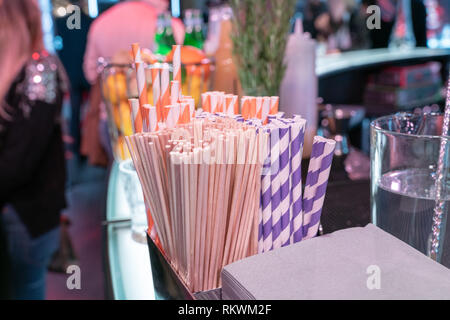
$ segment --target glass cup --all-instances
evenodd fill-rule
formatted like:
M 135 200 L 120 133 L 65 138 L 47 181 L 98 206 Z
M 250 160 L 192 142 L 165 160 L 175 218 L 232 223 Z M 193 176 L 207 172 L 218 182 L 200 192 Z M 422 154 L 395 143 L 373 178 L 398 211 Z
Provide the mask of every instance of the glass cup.
M 371 123 L 371 206 L 372 220 L 374 224 L 429 256 L 431 247 L 433 217 L 435 205 L 435 180 L 440 147 L 443 121 L 443 115 L 437 114 L 422 114 L 398 113 L 377 119 Z M 444 211 L 440 237 L 440 242 L 438 262 L 450 268 L 450 235 L 444 232 L 449 223 L 450 219 L 446 219 L 450 209 L 450 176 L 449 172 L 450 162 L 450 138 L 446 135 L 446 145 L 444 176 L 442 187 L 444 204 Z
M 119 167 L 126 197 L 131 213 L 131 220 L 132 238 L 138 242 L 147 243 L 146 237 L 147 223 L 146 209 L 141 186 L 138 176 L 133 164 L 132 160 L 125 160 L 120 163 Z

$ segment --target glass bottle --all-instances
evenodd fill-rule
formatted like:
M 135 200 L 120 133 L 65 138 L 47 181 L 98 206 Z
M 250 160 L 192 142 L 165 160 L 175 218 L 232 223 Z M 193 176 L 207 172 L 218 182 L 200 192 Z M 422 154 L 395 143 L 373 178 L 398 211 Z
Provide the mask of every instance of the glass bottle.
M 197 46 L 196 40 L 195 38 L 194 27 L 193 10 L 188 8 L 185 12 L 185 17 L 184 21 L 185 25 L 185 34 L 184 45 L 193 46 Z
M 195 46 L 200 49 L 204 48 L 203 47 L 204 42 L 203 27 L 202 19 L 200 10 L 193 10 L 194 33 L 193 31 L 195 41 L 197 45 Z
M 173 33 L 172 24 L 172 18 L 169 12 L 165 12 L 158 18 L 158 22 L 157 31 L 155 37 L 155 42 L 156 48 L 155 53 L 164 56 L 168 54 L 172 49 L 172 45 L 176 45 Z

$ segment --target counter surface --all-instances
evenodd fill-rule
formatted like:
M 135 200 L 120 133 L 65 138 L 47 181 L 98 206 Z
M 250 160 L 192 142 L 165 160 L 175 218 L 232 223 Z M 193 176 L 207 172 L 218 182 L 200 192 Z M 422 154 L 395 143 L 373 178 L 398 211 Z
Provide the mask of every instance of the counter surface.
M 360 50 L 331 54 L 317 58 L 316 67 L 316 71 L 319 78 L 336 74 L 342 72 L 363 67 L 368 67 L 382 64 L 386 64 L 404 61 L 419 60 L 423 59 L 428 60 L 450 56 L 450 49 L 438 49 L 416 48 L 412 50 L 398 50 L 382 49 Z

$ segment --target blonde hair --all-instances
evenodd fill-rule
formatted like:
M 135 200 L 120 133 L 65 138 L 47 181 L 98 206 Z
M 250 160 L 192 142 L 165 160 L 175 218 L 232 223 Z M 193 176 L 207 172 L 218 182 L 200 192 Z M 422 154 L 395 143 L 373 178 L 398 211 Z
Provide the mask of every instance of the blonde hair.
M 0 0 L 0 117 L 3 112 L 2 106 L 5 96 L 15 78 L 22 68 L 25 63 L 31 56 L 33 52 L 43 50 L 41 16 L 41 12 L 36 0 Z

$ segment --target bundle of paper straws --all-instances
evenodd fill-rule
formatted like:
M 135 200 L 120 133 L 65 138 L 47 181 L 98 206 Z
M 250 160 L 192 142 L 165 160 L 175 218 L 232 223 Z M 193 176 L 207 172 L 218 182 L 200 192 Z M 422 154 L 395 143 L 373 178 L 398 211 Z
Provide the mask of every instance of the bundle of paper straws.
M 158 92 L 158 86 L 154 86 L 154 106 L 149 105 L 140 94 L 140 99 L 130 99 L 135 134 L 126 138 L 127 143 L 142 186 L 149 217 L 149 230 L 172 265 L 192 292 L 208 290 L 220 286 L 220 271 L 225 265 L 253 254 L 267 251 L 312 237 L 317 233 L 335 145 L 333 140 L 315 137 L 303 196 L 302 191 L 301 162 L 306 121 L 299 116 L 289 119 L 284 118 L 278 111 L 278 97 L 242 97 L 240 115 L 238 97 L 220 92 L 207 92 L 202 95 L 202 110 L 195 112 L 192 98 L 180 94 L 179 49 L 174 51 L 174 77 L 169 90 Z M 139 48 L 133 45 L 138 86 L 141 93 L 145 92 L 145 73 L 140 72 Z M 153 81 L 161 79 L 160 89 L 168 82 L 169 75 L 156 70 Z
M 202 119 L 195 119 L 191 124 L 183 124 L 173 129 L 164 129 L 154 133 L 143 133 L 129 136 L 126 140 L 142 185 L 143 190 L 155 224 L 156 232 L 160 240 L 164 251 L 171 261 L 172 265 L 193 292 L 216 288 L 219 284 L 219 275 L 223 266 L 232 262 L 257 253 L 257 241 L 261 164 L 267 152 L 268 134 L 257 130 L 253 127 L 229 118 L 210 117 Z

